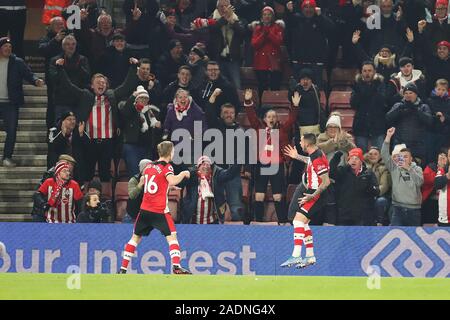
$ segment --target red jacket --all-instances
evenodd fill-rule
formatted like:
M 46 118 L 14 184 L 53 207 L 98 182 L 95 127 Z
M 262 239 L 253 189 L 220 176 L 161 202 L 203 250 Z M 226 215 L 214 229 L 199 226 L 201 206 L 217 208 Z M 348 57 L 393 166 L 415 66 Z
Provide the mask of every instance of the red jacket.
M 421 188 L 422 194 L 422 203 L 426 201 L 433 192 L 434 191 L 434 185 L 435 179 L 437 172 L 437 167 L 435 163 L 431 163 L 425 168 L 423 172 L 424 182 Z
M 268 26 L 264 26 L 260 24 L 255 27 L 253 33 L 251 43 L 254 49 L 254 55 L 253 66 L 255 70 L 265 70 L 274 71 L 272 70 L 281 71 L 281 46 L 283 42 L 284 24 L 282 21 L 277 21 Z
M 297 118 L 298 111 L 299 107 L 292 106 L 291 112 L 289 114 L 287 121 L 283 123 L 277 122 L 273 128 L 274 129 L 279 129 L 279 144 L 277 141 L 273 141 L 274 148 L 274 152 L 277 152 L 279 156 L 278 159 L 278 163 L 283 163 L 289 159 L 283 155 L 283 151 L 284 147 L 288 145 L 290 141 L 289 136 L 291 132 L 293 125 Z M 258 118 L 254 105 L 254 102 L 250 105 L 245 105 L 245 110 L 251 126 L 253 129 L 258 130 L 262 129 L 265 130 L 267 126 L 265 122 Z M 260 160 L 262 152 L 265 150 L 258 150 L 258 160 Z M 257 139 L 259 140 L 260 135 L 257 131 Z M 260 144 L 258 140 L 257 145 L 259 148 Z M 266 144 L 261 142 L 261 146 Z

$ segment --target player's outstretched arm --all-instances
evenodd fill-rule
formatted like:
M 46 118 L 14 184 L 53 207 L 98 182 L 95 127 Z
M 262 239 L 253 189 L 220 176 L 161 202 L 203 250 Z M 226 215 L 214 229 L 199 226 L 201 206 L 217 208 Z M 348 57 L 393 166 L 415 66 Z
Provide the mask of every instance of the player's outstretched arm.
M 169 186 L 175 186 L 177 185 L 185 179 L 185 178 L 188 179 L 190 178 L 190 172 L 186 170 L 181 172 L 177 175 L 168 175 L 166 178 L 169 184 Z

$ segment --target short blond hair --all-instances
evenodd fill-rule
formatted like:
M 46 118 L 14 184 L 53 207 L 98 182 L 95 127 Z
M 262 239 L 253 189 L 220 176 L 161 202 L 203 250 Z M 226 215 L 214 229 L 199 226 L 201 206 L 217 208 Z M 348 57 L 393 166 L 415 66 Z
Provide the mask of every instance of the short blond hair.
M 442 86 L 446 87 L 448 90 L 449 85 L 448 81 L 445 79 L 438 79 L 435 84 L 435 87 Z
M 173 143 L 170 141 L 164 141 L 160 143 L 159 143 L 157 147 L 157 149 L 159 157 L 169 157 L 174 147 Z

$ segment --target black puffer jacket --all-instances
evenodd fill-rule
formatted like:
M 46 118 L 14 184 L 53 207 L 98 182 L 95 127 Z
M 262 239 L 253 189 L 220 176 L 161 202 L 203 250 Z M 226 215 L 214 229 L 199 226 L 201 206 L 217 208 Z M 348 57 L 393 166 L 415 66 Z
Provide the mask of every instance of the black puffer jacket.
M 446 134 L 450 134 L 450 99 L 448 93 L 443 97 L 436 96 L 435 91 L 433 91 L 430 97 L 427 101 L 428 106 L 429 105 L 433 118 L 433 124 L 431 130 L 435 133 Z M 440 111 L 445 117 L 445 121 L 442 123 L 436 115 Z
M 386 127 L 385 115 L 388 110 L 387 109 L 385 101 L 385 85 L 383 76 L 376 74 L 372 82 L 367 82 L 363 81 L 362 77 L 359 73 L 356 77 L 353 87 L 350 102 L 352 108 L 356 110 L 356 111 L 353 123 L 353 134 L 357 136 L 370 137 L 375 137 L 384 134 Z
M 414 156 L 424 159 L 426 153 L 425 142 L 426 133 L 433 123 L 433 119 L 430 108 L 427 104 L 423 103 L 421 99 L 417 98 L 416 103 L 408 102 L 403 99 L 401 102 L 395 104 L 392 108 L 386 115 L 386 119 L 389 125 L 396 127 L 395 139 L 396 143 L 405 143 L 407 147 L 411 149 Z
M 362 170 L 357 176 L 349 165 L 341 166 L 337 166 L 343 153 L 339 151 L 335 155 L 330 162 L 330 177 L 335 180 L 337 205 L 339 210 L 338 221 L 338 225 L 363 225 L 368 226 L 373 225 L 377 222 L 374 207 L 375 203 L 375 199 L 379 194 L 378 182 L 374 173 L 363 164 Z

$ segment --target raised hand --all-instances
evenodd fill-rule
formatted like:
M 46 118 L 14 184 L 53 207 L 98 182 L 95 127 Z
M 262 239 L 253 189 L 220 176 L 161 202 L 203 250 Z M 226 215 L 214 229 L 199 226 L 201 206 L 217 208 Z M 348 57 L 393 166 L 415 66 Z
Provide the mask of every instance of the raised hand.
M 408 42 L 412 43 L 414 40 L 414 35 L 413 31 L 409 28 L 407 28 L 406 31 L 406 35 Z
M 83 8 L 83 9 L 80 10 L 80 16 L 81 20 L 85 20 L 87 19 L 89 14 L 88 9 Z
M 284 151 L 284 155 L 288 156 L 293 159 L 297 159 L 297 158 L 299 155 L 295 146 L 288 145 L 284 148 L 283 153 Z
M 400 21 L 403 15 L 402 7 L 400 6 L 399 5 L 398 10 L 396 13 L 395 17 L 397 21 Z
M 35 83 L 36 86 L 39 87 L 43 87 L 45 84 L 44 80 L 41 79 L 37 79 Z
M 57 66 L 63 66 L 65 62 L 66 61 L 62 58 L 58 59 L 57 59 L 55 63 Z
M 139 20 L 142 14 L 141 10 L 138 8 L 137 3 L 136 1 L 135 4 L 135 5 L 133 10 L 131 10 L 133 19 L 135 21 Z
M 395 127 L 392 127 L 388 129 L 386 135 L 386 137 L 390 139 L 394 135 L 396 130 Z
M 139 62 L 139 60 L 135 58 L 130 58 L 129 61 L 130 64 L 138 64 Z
M 252 101 L 253 92 L 252 89 L 246 89 L 244 93 L 244 101 Z
M 418 23 L 418 29 L 419 33 L 422 33 L 425 28 L 427 24 L 426 20 L 420 20 Z
M 439 119 L 441 123 L 444 123 L 446 118 L 445 117 L 443 113 L 441 112 L 437 112 L 436 115 Z
M 316 15 L 319 16 L 321 15 L 321 8 L 320 7 L 316 7 L 315 10 Z
M 294 6 L 293 8 L 293 3 L 294 2 L 290 1 L 286 4 L 286 8 L 291 12 L 293 12 Z
M 294 93 L 292 97 L 292 102 L 295 107 L 298 107 L 301 99 L 301 96 L 298 91 L 294 91 Z
M 361 32 L 360 30 L 356 30 L 353 34 L 352 38 L 352 42 L 353 44 L 357 44 L 359 42 L 360 38 Z

